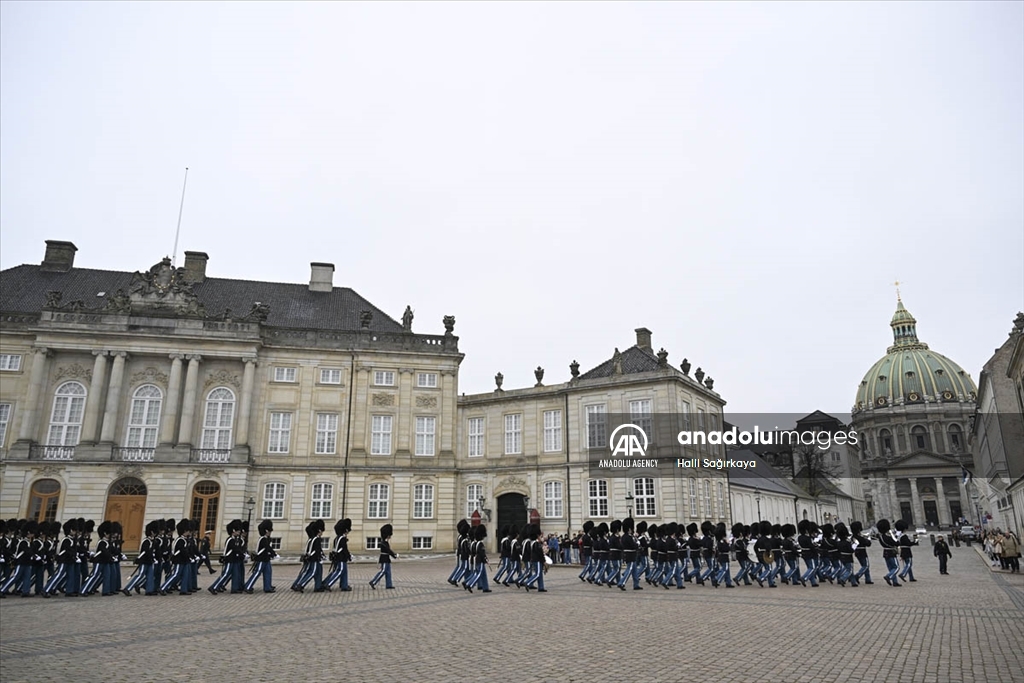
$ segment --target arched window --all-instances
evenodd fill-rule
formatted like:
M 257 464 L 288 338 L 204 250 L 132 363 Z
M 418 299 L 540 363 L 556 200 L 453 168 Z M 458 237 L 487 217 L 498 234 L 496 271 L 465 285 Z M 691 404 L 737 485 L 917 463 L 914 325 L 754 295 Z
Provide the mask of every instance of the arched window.
M 893 451 L 893 441 L 891 432 L 887 429 L 882 429 L 879 433 L 879 450 L 882 455 L 891 454 Z
M 231 390 L 225 387 L 219 387 L 210 391 L 207 397 L 201 442 L 201 449 L 230 449 L 232 445 L 232 430 L 235 400 L 235 395 Z
M 923 426 L 917 425 L 912 428 L 911 432 L 911 436 L 913 447 L 919 450 L 928 448 L 928 438 L 927 431 Z
M 964 441 L 961 427 L 957 424 L 951 424 L 948 429 L 949 442 L 951 450 L 955 453 L 963 452 Z
M 87 392 L 84 386 L 78 382 L 65 382 L 56 389 L 47 441 L 47 445 L 64 446 L 75 446 L 79 442 Z
M 110 496 L 124 496 L 147 495 L 147 488 L 144 482 L 134 477 L 125 477 L 118 480 L 111 486 Z
M 33 483 L 31 490 L 27 518 L 32 521 L 43 522 L 50 522 L 55 521 L 60 496 L 61 486 L 57 480 L 51 479 L 40 479 Z
M 278 481 L 274 481 L 263 485 L 263 519 L 284 519 L 284 484 Z
M 155 448 L 157 444 L 159 421 L 162 402 L 162 391 L 154 385 L 142 385 L 134 392 L 132 400 L 127 434 L 126 445 L 132 448 Z

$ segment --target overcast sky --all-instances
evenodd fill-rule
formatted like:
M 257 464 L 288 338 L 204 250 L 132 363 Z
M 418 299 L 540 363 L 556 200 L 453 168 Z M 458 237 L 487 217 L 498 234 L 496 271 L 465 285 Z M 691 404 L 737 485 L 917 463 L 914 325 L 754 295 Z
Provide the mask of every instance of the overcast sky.
M 587 369 L 635 343 L 634 327 L 647 326 L 674 366 L 686 357 L 713 377 L 731 412 L 848 411 L 862 376 L 890 343 L 896 277 L 923 341 L 962 365 L 975 378 L 1024 305 L 1024 7 L 1023 3 L 532 3 L 382 4 L 4 3 L 0 11 L 0 268 L 40 262 L 46 238 L 74 241 L 78 266 L 129 271 L 147 268 L 172 251 L 184 168 L 190 167 L 179 250 L 206 251 L 209 276 L 308 283 L 311 260 L 336 263 L 335 285 L 351 287 L 396 318 L 411 303 L 418 333 L 443 333 L 442 315 L 455 314 L 463 360 L 460 392 L 490 391 L 500 370 L 508 388 L 534 385 L 533 368 L 544 366 L 548 384 L 566 380 L 573 358 Z

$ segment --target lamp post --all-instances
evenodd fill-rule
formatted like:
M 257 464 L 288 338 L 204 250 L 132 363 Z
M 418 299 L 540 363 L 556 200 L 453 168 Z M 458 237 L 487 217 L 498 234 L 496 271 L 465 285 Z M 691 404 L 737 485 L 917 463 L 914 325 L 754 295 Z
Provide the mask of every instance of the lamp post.
M 485 503 L 485 499 L 482 495 L 478 500 L 478 508 L 485 518 L 485 521 L 490 522 L 490 518 L 491 510 L 484 507 Z
M 627 518 L 632 518 L 633 504 L 634 498 L 633 494 L 629 491 L 625 499 L 627 503 L 628 511 Z
M 757 506 L 757 519 L 760 523 L 761 517 L 760 505 L 761 497 L 761 493 L 759 488 L 755 488 L 755 499 Z
M 248 512 L 247 521 L 247 527 L 251 522 L 252 514 L 255 507 L 256 503 L 253 497 L 250 497 L 246 503 L 246 507 Z

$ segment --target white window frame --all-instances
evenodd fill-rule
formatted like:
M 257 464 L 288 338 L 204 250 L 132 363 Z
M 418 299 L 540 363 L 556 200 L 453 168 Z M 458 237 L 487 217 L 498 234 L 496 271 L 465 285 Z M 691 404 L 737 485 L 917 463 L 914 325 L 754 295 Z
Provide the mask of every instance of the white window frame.
M 332 517 L 333 507 L 334 484 L 326 482 L 316 482 L 311 486 L 310 501 L 310 519 L 328 519 Z
M 262 512 L 261 519 L 283 519 L 284 515 L 286 491 L 286 486 L 284 482 L 266 482 L 263 487 L 263 493 L 261 510 Z
M 699 517 L 699 503 L 697 479 L 691 476 L 688 480 L 688 496 L 690 512 L 690 517 L 695 519 Z
M 0 449 L 4 448 L 6 439 L 6 433 L 13 414 L 13 404 L 8 402 L 0 403 Z
M 504 415 L 504 435 L 505 447 L 504 451 L 505 455 L 517 455 L 522 453 L 522 413 L 514 413 Z
M 233 445 L 233 425 L 235 401 L 235 393 L 227 387 L 215 387 L 208 392 L 205 403 L 204 418 L 201 439 L 201 449 L 230 449 Z
M 415 419 L 415 450 L 414 452 L 416 456 L 434 456 L 436 453 L 436 424 L 437 420 L 435 416 L 417 416 Z
M 374 386 L 395 386 L 395 372 L 393 371 L 376 370 L 374 373 Z
M 433 484 L 420 483 L 413 486 L 413 519 L 433 519 L 434 515 L 434 504 L 435 488 Z
M 719 431 L 719 425 L 718 414 L 713 412 L 708 413 L 709 424 L 709 428 L 711 432 Z M 720 451 L 720 444 L 710 444 L 710 452 L 714 455 L 718 455 Z
M 160 388 L 152 384 L 146 384 L 138 387 L 134 392 L 131 399 L 125 445 L 130 448 L 155 448 L 158 442 L 163 393 Z
M 657 517 L 657 495 L 656 486 L 654 478 L 648 477 L 643 478 L 637 478 L 633 480 L 634 510 L 636 517 Z
M 653 442 L 653 400 L 649 398 L 629 400 L 630 423 L 635 425 L 641 428 L 648 438 L 649 442 Z
M 543 485 L 545 518 L 554 518 L 556 519 L 564 517 L 564 489 L 563 482 L 559 480 L 545 481 Z
M 0 371 L 9 372 L 17 372 L 21 370 L 22 358 L 21 354 L 0 354 Z
M 466 486 L 467 505 L 466 510 L 467 510 L 466 517 L 468 518 L 472 517 L 473 512 L 480 511 L 482 508 L 479 501 L 483 496 L 483 485 L 474 483 Z
M 276 551 L 280 551 L 282 543 L 282 537 L 270 537 L 270 547 Z
M 72 447 L 77 445 L 80 439 L 85 406 L 88 393 L 84 385 L 79 382 L 69 381 L 61 384 L 55 391 L 50 423 L 48 431 L 47 445 Z
M 337 438 L 339 419 L 338 413 L 317 413 L 315 417 L 316 422 L 315 443 L 315 454 L 320 455 L 332 455 L 337 453 Z
M 411 548 L 414 550 L 433 550 L 433 536 L 431 535 L 414 534 L 412 537 L 412 543 Z
M 371 455 L 380 455 L 384 456 L 391 455 L 393 422 L 395 418 L 391 415 L 371 415 Z
M 468 447 L 468 457 L 483 457 L 485 453 L 485 417 L 470 417 L 467 421 Z
M 390 485 L 386 483 L 374 482 L 369 485 L 367 501 L 368 502 L 367 513 L 367 519 L 388 519 L 390 511 Z
M 703 503 L 705 507 L 704 513 L 706 518 L 710 519 L 713 518 L 714 512 L 712 505 L 712 496 L 711 481 L 708 479 L 704 479 L 703 484 Z
M 319 377 L 319 383 L 326 385 L 341 385 L 342 371 L 340 368 L 320 368 Z
M 589 517 L 594 518 L 599 518 L 608 517 L 610 511 L 608 494 L 609 486 L 608 480 L 604 479 L 592 479 L 588 481 L 588 505 Z
M 279 366 L 274 366 L 274 382 L 287 383 L 297 383 L 297 367 Z
M 378 536 L 369 536 L 365 538 L 365 548 L 368 550 L 378 550 L 381 546 L 381 538 Z
M 607 413 L 605 404 L 593 404 L 585 406 L 586 437 L 587 449 L 604 448 L 608 446 L 607 433 Z
M 562 410 L 545 410 L 543 414 L 544 434 L 544 453 L 561 452 L 563 443 L 562 432 Z
M 691 427 L 692 423 L 691 416 L 690 403 L 684 400 L 681 404 L 681 411 L 683 419 L 683 429 L 687 431 L 691 431 Z
M 718 482 L 717 485 L 718 518 L 721 519 L 725 517 L 724 510 L 725 512 L 725 484 L 722 482 Z
M 293 413 L 289 412 L 279 412 L 275 411 L 270 413 L 269 418 L 269 431 L 267 448 L 267 452 L 273 454 L 286 454 L 290 452 L 290 442 L 293 419 Z
M 417 375 L 417 388 L 438 388 L 438 373 L 419 372 Z

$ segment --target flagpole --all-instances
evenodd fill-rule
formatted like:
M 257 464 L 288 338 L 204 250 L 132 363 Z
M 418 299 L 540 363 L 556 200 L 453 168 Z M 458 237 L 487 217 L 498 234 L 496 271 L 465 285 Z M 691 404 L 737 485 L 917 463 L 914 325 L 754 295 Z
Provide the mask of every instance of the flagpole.
M 180 228 L 183 210 L 183 205 L 185 196 L 185 192 L 187 184 L 188 166 L 185 170 L 183 185 L 179 209 L 179 213 L 176 230 L 171 262 L 172 262 L 172 268 L 175 264 L 180 232 Z

